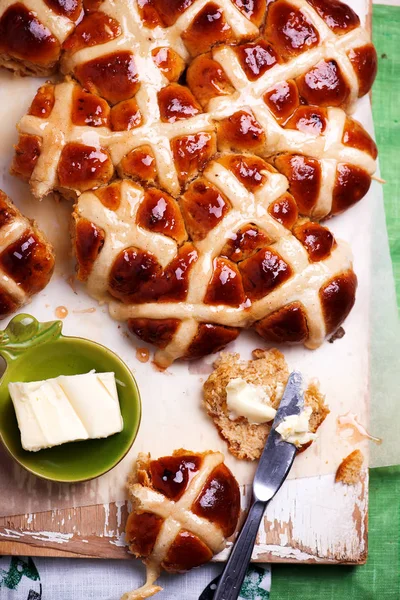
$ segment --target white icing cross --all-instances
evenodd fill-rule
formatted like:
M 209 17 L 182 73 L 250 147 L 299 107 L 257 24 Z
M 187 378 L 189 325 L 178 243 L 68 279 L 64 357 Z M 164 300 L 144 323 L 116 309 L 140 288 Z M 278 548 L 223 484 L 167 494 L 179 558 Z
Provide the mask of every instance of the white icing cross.
M 77 126 L 72 124 L 70 115 L 73 104 L 73 92 L 76 85 L 70 79 L 55 86 L 55 102 L 49 117 L 45 119 L 31 115 L 24 115 L 18 125 L 18 132 L 42 137 L 41 151 L 30 180 L 33 192 L 39 199 L 58 187 L 57 169 L 63 148 L 69 143 L 75 142 L 98 149 L 103 148 L 109 150 L 113 164 L 118 165 L 122 158 L 132 149 L 147 144 L 151 146 L 156 158 L 157 170 L 161 184 L 170 194 L 179 194 L 180 186 L 170 144 L 173 138 L 204 132 L 213 132 L 214 128 L 211 117 L 206 114 L 200 114 L 190 118 L 176 121 L 172 123 L 164 123 L 160 120 L 158 104 L 156 100 L 149 117 L 142 126 L 130 131 L 114 132 L 106 127 Z M 142 86 L 136 96 L 137 102 L 141 111 L 143 106 L 153 105 L 148 99 L 157 94 L 154 88 Z
M 247 108 L 251 111 L 266 134 L 266 142 L 263 155 L 267 157 L 282 152 L 300 153 L 320 160 L 322 172 L 320 192 L 313 213 L 314 217 L 321 218 L 327 215 L 331 210 L 337 163 L 351 163 L 364 169 L 371 175 L 376 169 L 375 161 L 368 153 L 342 143 L 346 113 L 340 108 L 329 108 L 327 112 L 328 121 L 326 131 L 322 134 L 315 134 L 282 127 L 262 98 L 266 92 L 281 82 L 296 78 L 324 59 L 334 58 L 338 63 L 347 80 L 351 91 L 350 106 L 354 106 L 358 93 L 358 79 L 346 53 L 351 49 L 370 42 L 368 34 L 361 26 L 339 37 L 333 33 L 313 8 L 304 0 L 291 0 L 291 4 L 299 8 L 318 30 L 321 42 L 316 48 L 312 48 L 283 64 L 277 63 L 256 81 L 250 81 L 242 67 L 234 49 L 229 46 L 217 47 L 213 52 L 213 58 L 220 63 L 236 91 L 230 95 L 211 99 L 206 110 L 217 121 L 232 115 L 236 112 Z
M 120 36 L 108 42 L 80 50 L 71 56 L 67 56 L 63 61 L 63 71 L 70 74 L 78 65 L 111 53 L 129 50 L 133 53 L 141 86 L 135 97 L 144 122 L 143 126 L 133 130 L 113 133 L 109 145 L 114 165 L 118 165 L 122 159 L 129 151 L 142 145 L 150 145 L 155 156 L 160 184 L 170 193 L 176 195 L 181 191 L 170 142 L 174 138 L 204 132 L 214 131 L 212 120 L 208 115 L 201 115 L 171 123 L 161 123 L 157 97 L 157 93 L 169 82 L 153 61 L 152 51 L 160 46 L 175 48 L 184 59 L 188 59 L 188 55 L 180 35 L 205 5 L 208 0 L 198 0 L 187 9 L 171 27 L 150 29 L 145 27 L 141 20 L 137 4 L 132 0 L 121 2 L 107 0 L 101 7 L 101 11 L 118 21 L 122 31 Z M 257 35 L 258 29 L 228 0 L 219 0 L 219 5 L 223 8 L 226 21 L 238 35 Z
M 351 92 L 349 104 L 353 109 L 358 96 L 358 79 L 347 53 L 351 49 L 370 43 L 370 37 L 366 30 L 360 26 L 341 36 L 337 35 L 326 25 L 324 21 L 306 0 L 289 0 L 290 4 L 299 9 L 312 23 L 319 35 L 320 43 L 286 62 L 276 64 L 255 81 L 249 82 L 233 49 L 228 46 L 217 47 L 213 52 L 213 56 L 223 67 L 240 96 L 216 98 L 211 100 L 209 108 L 220 118 L 231 115 L 229 108 L 233 100 L 235 104 L 235 111 L 247 104 L 245 100 L 248 92 L 251 92 L 251 101 L 261 98 L 267 91 L 278 83 L 299 77 L 321 61 L 325 59 L 335 59 L 347 79 Z

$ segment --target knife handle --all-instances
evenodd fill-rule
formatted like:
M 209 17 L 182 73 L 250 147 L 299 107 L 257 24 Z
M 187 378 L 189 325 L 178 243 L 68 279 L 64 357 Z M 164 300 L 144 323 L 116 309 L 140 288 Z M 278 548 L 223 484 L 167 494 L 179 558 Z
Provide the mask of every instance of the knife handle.
M 214 600 L 236 600 L 239 595 L 251 557 L 261 520 L 265 511 L 266 503 L 257 501 L 252 504 L 245 522 L 233 547 L 230 555 L 222 574 L 217 588 L 214 595 Z

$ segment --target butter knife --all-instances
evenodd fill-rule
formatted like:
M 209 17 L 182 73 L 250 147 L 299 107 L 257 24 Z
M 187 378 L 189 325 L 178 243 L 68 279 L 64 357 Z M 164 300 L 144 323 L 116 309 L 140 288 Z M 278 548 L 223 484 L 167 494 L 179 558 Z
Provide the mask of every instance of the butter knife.
M 232 549 L 228 560 L 220 578 L 213 600 L 237 600 L 251 557 L 259 527 L 267 505 L 281 487 L 289 472 L 297 452 L 296 446 L 283 440 L 276 429 L 287 416 L 300 414 L 304 406 L 304 401 L 302 391 L 302 375 L 294 370 L 289 377 L 287 385 L 258 465 L 252 487 L 253 493 L 252 503 L 245 522 Z

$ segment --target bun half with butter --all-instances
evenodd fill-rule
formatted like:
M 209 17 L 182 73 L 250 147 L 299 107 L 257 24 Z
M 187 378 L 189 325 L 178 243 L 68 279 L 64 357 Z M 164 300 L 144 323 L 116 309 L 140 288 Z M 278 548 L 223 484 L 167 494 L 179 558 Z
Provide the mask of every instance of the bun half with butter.
M 289 370 L 283 354 L 276 349 L 267 350 L 257 349 L 252 352 L 252 360 L 247 361 L 241 360 L 239 354 L 222 353 L 214 364 L 214 370 L 203 386 L 203 403 L 208 414 L 213 420 L 222 438 L 227 442 L 229 451 L 238 459 L 255 460 L 260 457 L 285 388 L 289 375 Z M 315 433 L 330 412 L 327 406 L 317 384 L 313 381 L 304 392 L 305 410 L 297 418 L 281 424 L 282 429 L 280 432 L 283 438 L 304 450 L 315 440 Z

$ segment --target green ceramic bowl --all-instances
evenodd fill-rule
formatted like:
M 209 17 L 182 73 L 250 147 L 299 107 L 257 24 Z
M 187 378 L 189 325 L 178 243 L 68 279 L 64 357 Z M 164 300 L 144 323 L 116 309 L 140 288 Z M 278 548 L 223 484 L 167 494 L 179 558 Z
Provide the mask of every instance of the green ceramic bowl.
M 73 483 L 96 478 L 113 468 L 127 453 L 135 440 L 141 419 L 141 404 L 139 391 L 133 375 L 125 364 L 117 355 L 101 345 L 83 338 L 62 336 L 62 321 L 39 323 L 32 315 L 20 314 L 13 318 L 5 330 L 0 332 L 0 354 L 6 361 L 6 369 L 0 381 L 0 438 L 9 452 L 20 465 L 35 475 L 48 480 Z M 8 383 L 18 381 L 23 382 L 36 381 L 64 375 L 84 374 L 94 369 L 98 372 L 114 372 L 124 424 L 123 431 L 108 438 L 74 442 L 36 452 L 28 452 L 22 448 L 20 434 L 14 409 L 8 390 Z

